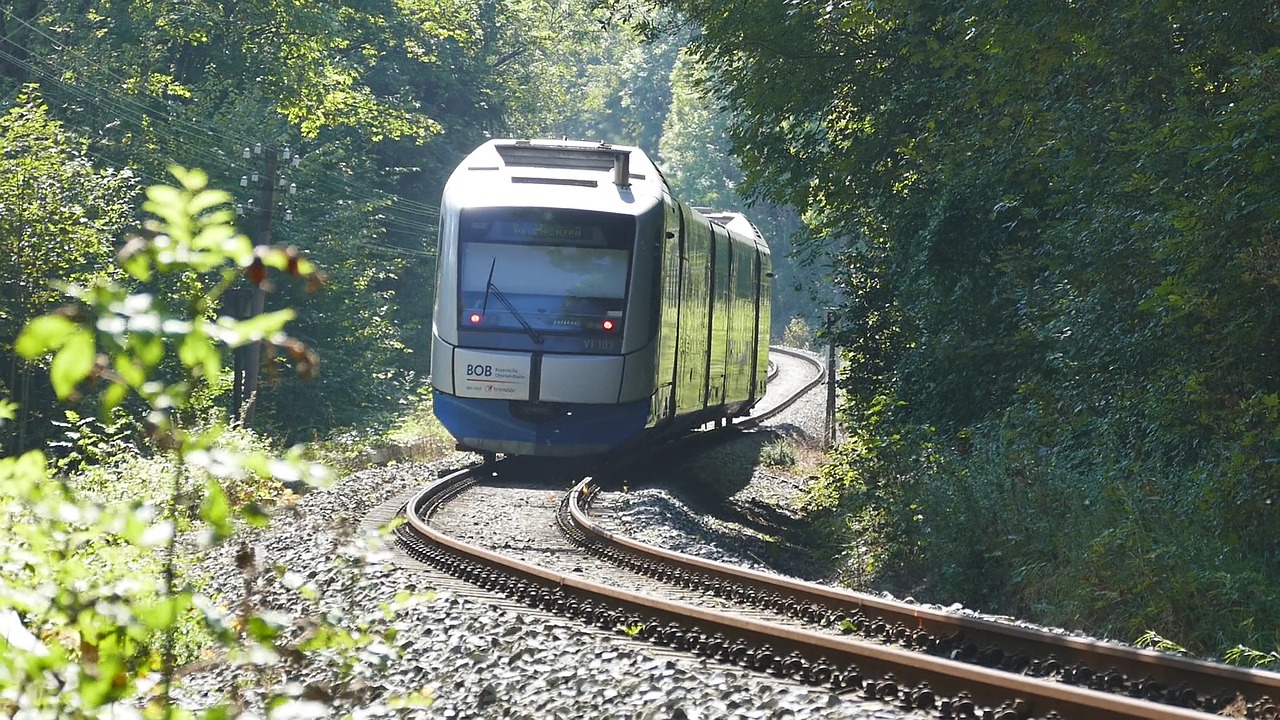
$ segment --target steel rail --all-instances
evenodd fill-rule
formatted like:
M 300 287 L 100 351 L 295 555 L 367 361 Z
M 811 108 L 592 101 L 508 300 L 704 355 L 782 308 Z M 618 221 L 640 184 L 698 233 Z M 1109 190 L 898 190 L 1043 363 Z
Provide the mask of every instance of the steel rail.
M 1158 683 L 1183 690 L 1184 697 L 1234 695 L 1275 715 L 1271 701 L 1280 699 L 1280 674 L 1237 667 L 1085 638 L 1051 634 L 1027 628 L 882 599 L 874 596 L 757 571 L 647 545 L 617 533 L 610 532 L 592 520 L 585 505 L 596 491 L 595 478 L 587 477 L 568 494 L 568 512 L 576 529 L 594 540 L 637 555 L 657 558 L 666 563 L 686 568 L 715 581 L 729 582 L 767 592 L 787 594 L 801 603 L 822 606 L 831 610 L 877 618 L 884 623 L 940 637 L 960 635 L 967 644 L 997 648 L 1003 653 L 1051 658 L 1064 667 L 1074 664 L 1089 668 L 1096 677 L 1105 678 L 1116 673 L 1147 683 Z M 755 425 L 783 411 L 804 394 L 824 380 L 825 369 L 816 358 L 784 348 L 770 348 L 811 362 L 822 371 L 794 396 L 763 413 L 746 419 L 746 424 Z
M 1044 717 L 1054 713 L 1063 718 L 1096 718 L 1100 720 L 1216 717 L 1195 711 L 1145 702 L 1059 683 L 1053 683 L 860 640 L 774 624 L 652 597 L 604 585 L 518 561 L 440 533 L 428 522 L 435 507 L 464 488 L 493 466 L 482 465 L 451 474 L 424 488 L 405 505 L 406 524 L 398 530 L 407 548 L 418 544 L 544 589 L 539 596 L 543 606 L 556 609 L 593 607 L 618 609 L 611 612 L 592 610 L 586 614 L 616 629 L 632 627 L 653 640 L 702 649 L 709 654 L 732 659 L 752 658 L 757 667 L 788 675 L 804 662 L 806 677 L 831 680 L 838 691 L 861 682 L 880 697 L 902 697 L 909 707 L 933 707 L 935 694 L 956 699 L 946 701 L 947 712 L 973 702 L 1002 707 L 1000 717 Z M 586 485 L 579 485 L 568 501 L 575 504 Z M 821 375 L 798 394 L 821 382 Z M 749 643 L 756 649 L 747 651 L 741 643 Z M 770 410 L 779 413 L 788 402 Z M 496 585 L 509 588 L 503 580 Z
M 582 480 L 569 495 L 569 513 L 577 529 L 599 541 L 644 557 L 653 557 L 722 582 L 730 582 L 766 592 L 789 595 L 802 604 L 821 606 L 834 612 L 857 613 L 894 625 L 940 637 L 962 633 L 969 643 L 994 645 L 1006 652 L 1053 657 L 1064 666 L 1074 662 L 1094 668 L 1102 661 L 1097 675 L 1116 672 L 1177 687 L 1185 685 L 1199 694 L 1214 695 L 1226 692 L 1242 697 L 1249 703 L 1263 703 L 1265 697 L 1280 698 L 1280 674 L 1247 669 L 1077 637 L 1050 634 L 1023 627 L 949 613 L 758 571 L 651 546 L 603 528 L 591 519 L 583 501 L 592 495 L 594 478 Z
M 1016 708 L 1014 717 L 1047 717 L 1052 711 L 1064 718 L 1091 718 L 1099 720 L 1173 719 L 1202 720 L 1219 716 L 1131 699 L 1058 683 L 1052 683 L 864 641 L 778 625 L 631 592 L 535 566 L 465 542 L 439 532 L 429 524 L 431 504 L 471 482 L 483 468 L 472 467 L 442 478 L 417 494 L 406 506 L 407 524 L 420 539 L 468 561 L 594 605 L 618 608 L 652 629 L 663 626 L 680 636 L 718 637 L 728 644 L 745 642 L 778 656 L 797 657 L 839 668 L 854 668 L 862 678 L 879 677 L 877 684 L 897 683 L 896 693 L 920 692 L 924 686 L 931 695 L 970 698 L 976 703 Z
M 743 418 L 740 422 L 749 425 L 756 425 L 779 414 L 793 405 L 810 390 L 825 381 L 827 373 L 825 365 L 817 358 L 803 352 L 779 346 L 770 346 L 770 352 L 782 354 L 797 358 L 808 362 L 816 369 L 817 373 L 800 388 L 775 406 Z M 769 375 L 770 380 L 777 375 L 777 369 L 773 368 L 774 372 Z

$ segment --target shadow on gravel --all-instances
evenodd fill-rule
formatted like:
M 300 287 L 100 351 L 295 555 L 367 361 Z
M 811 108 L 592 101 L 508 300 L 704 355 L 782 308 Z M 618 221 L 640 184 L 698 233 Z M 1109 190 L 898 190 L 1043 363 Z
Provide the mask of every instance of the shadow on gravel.
M 510 456 L 495 464 L 481 465 L 482 471 L 479 476 L 477 482 L 484 485 L 499 487 L 521 487 L 566 490 L 583 477 L 591 474 L 599 465 L 599 461 L 568 458 L 548 458 L 521 456 Z
M 815 519 L 807 517 L 800 508 L 805 497 L 807 480 L 759 464 L 765 447 L 783 437 L 792 437 L 785 430 L 781 433 L 766 431 L 745 433 L 701 451 L 694 458 L 682 457 L 651 465 L 631 476 L 632 487 L 659 487 L 681 499 L 693 514 L 689 520 L 700 525 L 700 534 L 708 542 L 721 547 L 737 549 L 779 573 L 815 581 L 829 581 L 838 569 L 838 553 L 815 540 Z M 708 516 L 719 522 L 706 522 Z

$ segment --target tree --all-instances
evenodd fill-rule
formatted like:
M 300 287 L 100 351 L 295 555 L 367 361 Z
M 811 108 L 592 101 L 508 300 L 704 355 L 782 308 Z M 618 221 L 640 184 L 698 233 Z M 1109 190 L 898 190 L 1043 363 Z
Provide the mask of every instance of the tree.
M 54 108 L 65 109 L 70 127 L 93 139 L 92 152 L 100 165 L 126 166 L 143 179 L 156 180 L 173 160 L 210 169 L 215 186 L 238 189 L 244 227 L 256 237 L 269 228 L 277 241 L 332 253 L 330 292 L 297 301 L 332 305 L 332 311 L 307 313 L 317 348 L 339 367 L 388 367 L 384 374 L 327 380 L 290 394 L 291 410 L 315 402 L 322 408 L 347 405 L 351 397 L 385 399 L 395 394 L 386 387 L 385 376 L 427 366 L 425 360 L 404 359 L 401 330 L 385 316 L 400 275 L 409 267 L 423 274 L 402 281 L 420 305 L 406 310 L 405 317 L 426 317 L 431 295 L 421 293 L 432 270 L 405 261 L 422 259 L 435 231 L 431 203 L 397 197 L 395 190 L 410 170 L 398 163 L 389 170 L 378 162 L 378 148 L 411 168 L 427 140 L 440 130 L 405 77 L 446 77 L 453 52 L 481 30 L 464 5 L 378 2 L 306 4 L 268 2 L 206 3 L 178 8 L 137 2 L 86 13 L 78 6 L 54 2 L 36 15 L 7 14 L 8 40 L 28 51 L 14 61 L 23 76 L 41 80 Z M 242 148 L 259 143 L 305 151 L 308 161 L 289 177 L 300 191 L 287 211 L 294 222 L 283 222 L 286 207 L 253 210 L 261 189 L 238 185 L 263 167 L 240 157 Z M 338 422 L 333 412 L 278 414 L 282 417 Z M 175 286 L 153 288 L 160 295 L 181 294 L 186 280 L 155 279 Z M 350 391 L 350 397 L 323 399 L 335 387 Z
M 129 218 L 133 182 L 128 173 L 97 170 L 86 153 L 86 143 L 65 132 L 60 123 L 52 119 L 39 93 L 29 85 L 21 91 L 14 105 L 0 120 L 0 221 L 0 355 L 6 368 L 0 390 L 19 401 L 18 416 L 3 441 L 9 453 L 26 449 L 52 431 L 45 410 L 52 398 L 47 385 L 34 379 L 32 367 L 13 352 L 19 328 L 60 301 L 64 284 L 89 282 L 104 275 L 114 249 L 113 237 Z
M 646 42 L 635 32 L 620 26 L 611 26 L 599 33 L 585 46 L 576 64 L 577 83 L 582 85 L 576 107 L 562 114 L 551 126 L 551 135 L 634 145 L 643 149 L 655 159 L 661 159 L 661 139 L 672 101 L 671 72 L 686 38 L 677 35 Z
M 1035 388 L 1051 388 L 1053 414 L 1083 406 L 1090 417 L 1110 413 L 1102 398 L 1133 397 L 1184 438 L 1226 426 L 1194 420 L 1197 413 L 1228 409 L 1280 389 L 1274 372 L 1274 285 L 1264 280 L 1277 219 L 1275 205 L 1264 202 L 1277 172 L 1263 139 L 1278 120 L 1257 101 L 1278 63 L 1272 9 L 1249 3 L 1126 3 L 1105 8 L 971 3 L 943 8 L 906 0 L 868 6 L 775 5 L 725 14 L 716 3 L 670 2 L 704 28 L 693 48 L 712 67 L 712 85 L 735 111 L 728 129 L 744 173 L 744 192 L 802 208 L 820 243 L 830 243 L 840 255 L 839 282 L 851 293 L 844 338 L 862 344 L 870 334 L 892 375 L 879 374 L 921 419 L 954 429 L 1000 412 Z M 1178 378 L 1203 377 L 1194 399 L 1177 390 Z M 1164 449 L 1182 453 L 1196 445 L 1179 440 Z M 1183 395 L 1183 411 L 1159 399 Z M 858 398 L 886 388 L 863 387 Z
M 1275 84 L 1280 74 L 1280 32 L 1274 3 L 1157 1 L 1103 4 L 984 2 L 768 3 L 733 9 L 709 0 L 661 0 L 702 27 L 693 49 L 712 71 L 708 83 L 733 111 L 728 128 L 748 196 L 796 205 L 812 231 L 798 252 L 833 258 L 832 277 L 842 296 L 838 341 L 850 360 L 842 378 L 851 440 L 829 473 L 853 521 L 876 517 L 908 562 L 937 551 L 939 578 L 966 564 L 985 586 L 1034 594 L 1026 575 L 993 580 L 1015 568 L 1057 576 L 1074 561 L 1059 539 L 1083 536 L 1100 568 L 1125 570 L 1127 557 L 1189 559 L 1169 566 L 1186 601 L 1163 610 L 1186 619 L 1194 597 L 1221 596 L 1250 609 L 1274 584 L 1276 546 L 1265 511 L 1280 499 L 1280 321 L 1275 238 L 1280 225 Z M 913 509 L 1001 488 L 1051 489 L 1065 483 L 1067 496 L 1107 498 L 1081 514 L 1032 505 L 1024 497 L 967 519 L 968 535 Z M 1065 613 L 1069 616 L 1124 583 L 1089 579 Z M 1150 530 L 1151 526 L 1196 528 L 1194 540 Z M 1217 557 L 1239 560 L 1230 576 L 1218 575 Z M 973 557 L 946 557 L 946 547 L 977 549 Z M 1043 529 L 1027 519 L 1055 514 Z
M 830 304 L 829 285 L 823 278 L 824 269 L 810 258 L 803 258 L 792 252 L 793 241 L 805 231 L 795 209 L 765 201 L 755 202 L 740 192 L 743 175 L 735 158 L 727 131 L 732 115 L 708 84 L 708 70 L 694 55 L 681 53 L 671 73 L 672 106 L 664 124 L 660 153 L 662 168 L 677 197 L 694 205 L 744 212 L 760 231 L 771 249 L 775 279 L 773 283 L 772 334 L 781 339 L 791 318 L 804 317 L 815 327 L 821 323 L 823 307 Z

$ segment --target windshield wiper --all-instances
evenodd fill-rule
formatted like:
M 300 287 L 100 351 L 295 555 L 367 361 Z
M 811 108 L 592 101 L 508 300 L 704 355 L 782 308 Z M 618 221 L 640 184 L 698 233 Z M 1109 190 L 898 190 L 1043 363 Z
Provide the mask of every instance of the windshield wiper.
M 492 263 L 482 304 L 481 316 L 484 316 L 487 310 L 487 305 L 490 292 L 506 308 L 536 344 L 544 344 L 544 338 L 531 326 L 520 312 L 501 290 L 493 283 L 492 279 L 496 265 L 496 256 Z

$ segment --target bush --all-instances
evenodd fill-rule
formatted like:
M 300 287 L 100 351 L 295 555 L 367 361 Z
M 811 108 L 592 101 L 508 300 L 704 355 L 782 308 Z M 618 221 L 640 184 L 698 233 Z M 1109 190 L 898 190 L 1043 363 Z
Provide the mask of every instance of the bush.
M 897 428 L 892 442 L 861 434 L 846 444 L 824 478 L 828 494 L 837 497 L 843 519 L 859 533 L 871 533 L 879 553 L 870 578 L 895 590 L 944 602 L 955 602 L 1131 641 L 1152 632 L 1171 638 L 1200 655 L 1227 657 L 1235 646 L 1280 648 L 1280 566 L 1266 514 L 1265 488 L 1278 480 L 1275 467 L 1227 468 L 1206 465 L 1180 466 L 1155 458 L 1116 455 L 1117 444 L 1095 435 L 1079 445 L 1029 446 L 1019 429 L 993 424 L 944 448 L 928 428 Z M 1235 651 L 1234 657 L 1248 661 L 1250 653 Z
M 797 459 L 795 451 L 787 440 L 780 438 L 767 444 L 761 449 L 760 460 L 767 466 L 778 468 L 790 468 L 796 465 Z
M 53 355 L 49 366 L 53 388 L 63 400 L 94 392 L 101 398 L 102 417 L 110 417 L 127 400 L 145 405 L 148 413 L 136 423 L 147 439 L 130 446 L 119 432 L 71 415 L 61 463 L 52 469 L 41 450 L 0 459 L 0 531 L 7 540 L 0 548 L 0 715 L 36 718 L 90 718 L 112 714 L 115 702 L 143 708 L 147 717 L 168 717 L 174 709 L 171 692 L 177 663 L 210 641 L 229 659 L 250 657 L 265 674 L 261 659 L 287 657 L 303 651 L 357 648 L 379 639 L 376 633 L 341 626 L 341 617 L 303 647 L 286 645 L 289 629 L 246 597 L 231 618 L 210 598 L 200 596 L 181 570 L 187 550 L 221 545 L 249 525 L 260 527 L 270 520 L 263 501 L 279 495 L 279 487 L 325 479 L 326 469 L 304 461 L 298 448 L 278 453 L 252 434 L 215 422 L 202 426 L 183 425 L 181 416 L 199 404 L 200 385 L 220 376 L 228 349 L 262 338 L 306 364 L 307 349 L 281 332 L 293 311 L 277 311 L 238 322 L 206 312 L 242 273 L 257 284 L 267 282 L 267 267 L 306 277 L 315 269 L 291 249 L 255 248 L 232 228 L 227 195 L 205 190 L 203 174 L 175 169 L 183 187 L 152 187 L 145 209 L 159 217 L 144 237 L 131 238 L 120 251 L 122 269 L 139 282 L 149 282 L 156 273 L 200 273 L 214 277 L 187 317 L 172 314 L 148 293 L 135 293 L 107 279 L 70 290 L 79 305 L 36 318 L 23 329 L 14 347 L 29 360 Z M 292 687 L 263 687 L 261 708 L 227 705 L 208 709 L 213 716 L 229 717 L 289 701 Z M 0 399 L 0 425 L 15 420 L 16 405 Z M 177 380 L 155 379 L 162 364 L 182 370 Z M 238 556 L 253 556 L 242 543 Z M 251 561 L 242 570 L 251 581 Z
M 786 347 L 808 350 L 812 348 L 815 338 L 815 334 L 804 318 L 798 316 L 792 318 L 785 328 L 781 344 Z

